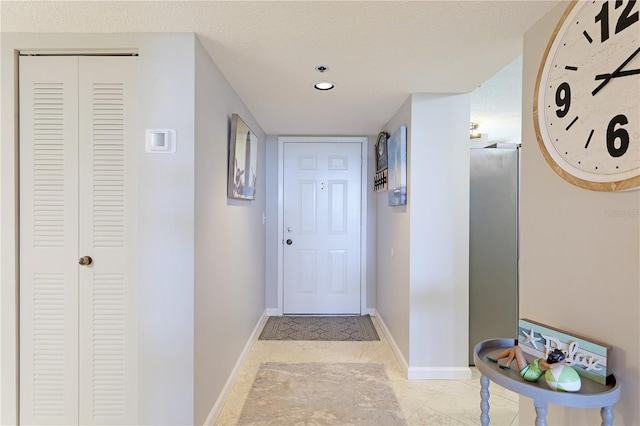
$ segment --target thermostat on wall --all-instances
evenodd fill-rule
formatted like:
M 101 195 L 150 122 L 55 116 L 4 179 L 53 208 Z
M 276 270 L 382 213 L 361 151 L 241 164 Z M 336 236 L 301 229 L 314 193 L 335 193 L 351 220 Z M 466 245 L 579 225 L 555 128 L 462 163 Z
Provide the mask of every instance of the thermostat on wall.
M 146 129 L 146 141 L 145 146 L 146 152 L 153 153 L 176 153 L 176 133 L 174 129 Z

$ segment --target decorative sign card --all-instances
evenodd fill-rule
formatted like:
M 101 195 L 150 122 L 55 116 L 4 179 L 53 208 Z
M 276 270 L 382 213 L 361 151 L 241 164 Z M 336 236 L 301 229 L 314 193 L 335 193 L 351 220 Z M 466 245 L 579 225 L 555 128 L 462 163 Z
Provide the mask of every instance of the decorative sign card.
M 613 373 L 608 361 L 611 357 L 611 347 L 598 342 L 571 335 L 557 329 L 526 319 L 520 319 L 519 323 L 518 344 L 522 351 L 536 358 L 546 358 L 548 353 L 557 348 L 563 351 L 566 357 L 566 364 L 571 366 L 582 376 L 602 384 L 606 384 L 608 376 Z

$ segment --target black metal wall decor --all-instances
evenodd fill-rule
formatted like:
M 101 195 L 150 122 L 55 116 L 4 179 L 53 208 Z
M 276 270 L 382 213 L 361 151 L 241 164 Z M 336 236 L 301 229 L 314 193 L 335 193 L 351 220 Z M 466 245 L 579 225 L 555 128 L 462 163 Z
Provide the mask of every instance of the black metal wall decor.
M 389 133 L 385 132 L 380 132 L 375 145 L 376 167 L 376 172 L 374 176 L 374 192 L 380 192 L 387 191 L 388 185 L 388 168 L 387 145 L 387 141 L 389 137 Z

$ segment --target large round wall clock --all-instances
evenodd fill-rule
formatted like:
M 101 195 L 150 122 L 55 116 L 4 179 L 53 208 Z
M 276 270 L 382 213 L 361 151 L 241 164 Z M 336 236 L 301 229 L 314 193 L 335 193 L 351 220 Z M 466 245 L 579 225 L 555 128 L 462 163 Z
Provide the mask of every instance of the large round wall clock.
M 636 0 L 578 1 L 574 0 L 562 16 L 550 40 L 542 60 L 537 77 L 534 100 L 534 124 L 539 145 L 545 158 L 554 171 L 568 182 L 583 188 L 600 191 L 619 191 L 640 186 L 640 39 L 639 4 Z

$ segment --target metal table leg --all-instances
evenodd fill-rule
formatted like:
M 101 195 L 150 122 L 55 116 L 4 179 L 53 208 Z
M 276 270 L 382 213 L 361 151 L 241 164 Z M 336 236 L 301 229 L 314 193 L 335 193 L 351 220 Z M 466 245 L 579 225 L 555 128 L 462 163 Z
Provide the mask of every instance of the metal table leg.
M 481 393 L 480 391 L 481 399 L 481 426 L 488 426 L 490 421 L 489 412 L 490 407 L 489 404 L 489 395 L 490 397 L 489 388 L 490 380 L 486 376 L 482 375 L 480 380 L 481 384 Z
M 535 423 L 536 426 L 547 426 L 546 416 L 547 414 L 548 404 L 545 402 L 540 402 L 536 400 L 534 400 L 534 404 L 535 410 L 537 415 Z
M 612 408 L 612 406 L 608 406 L 606 407 L 602 407 L 601 410 L 601 417 L 603 421 L 602 424 L 604 426 L 612 426 L 613 424 L 614 416 Z

